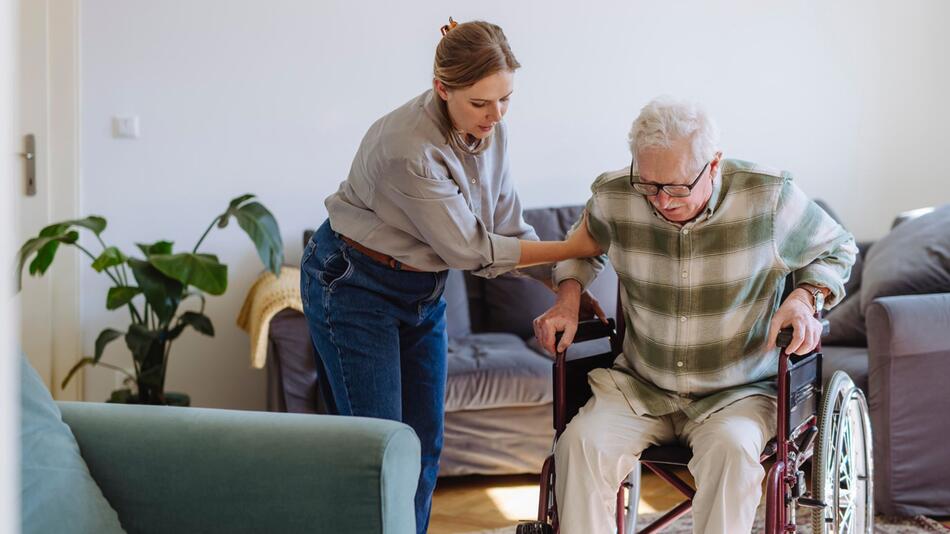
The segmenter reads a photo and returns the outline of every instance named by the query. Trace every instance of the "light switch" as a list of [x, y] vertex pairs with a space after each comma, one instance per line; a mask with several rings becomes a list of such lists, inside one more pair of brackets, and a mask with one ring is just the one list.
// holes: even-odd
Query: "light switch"
[[136, 139], [140, 137], [139, 118], [136, 116], [115, 116], [113, 119], [113, 133], [114, 137], [119, 138]]

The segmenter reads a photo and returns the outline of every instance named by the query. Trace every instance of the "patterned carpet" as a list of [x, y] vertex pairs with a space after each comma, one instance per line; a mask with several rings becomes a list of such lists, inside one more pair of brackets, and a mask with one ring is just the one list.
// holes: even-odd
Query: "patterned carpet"
[[[922, 516], [911, 518], [907, 517], [899, 518], [877, 517], [875, 523], [875, 534], [913, 534], [950, 533], [950, 529], [933, 520]], [[665, 534], [692, 534], [692, 521], [691, 514], [687, 514], [671, 526], [661, 532]], [[498, 529], [480, 531], [472, 534], [514, 534], [517, 527], [511, 526]], [[803, 534], [811, 534], [811, 529], [807, 515], [799, 518], [799, 525], [798, 533]], [[659, 516], [661, 514], [643, 514], [640, 519], [640, 528]], [[752, 532], [763, 532], [763, 517], [758, 517]]]

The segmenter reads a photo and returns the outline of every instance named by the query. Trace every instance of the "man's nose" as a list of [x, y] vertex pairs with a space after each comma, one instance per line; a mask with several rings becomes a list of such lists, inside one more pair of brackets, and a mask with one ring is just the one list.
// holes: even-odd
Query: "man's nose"
[[668, 206], [671, 201], [671, 197], [662, 189], [660, 189], [655, 197], [655, 205], [660, 208], [664, 209]]

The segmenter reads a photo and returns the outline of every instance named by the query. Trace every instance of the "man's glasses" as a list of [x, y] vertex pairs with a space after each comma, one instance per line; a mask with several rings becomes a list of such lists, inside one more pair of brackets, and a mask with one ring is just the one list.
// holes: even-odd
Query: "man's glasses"
[[671, 184], [663, 185], [645, 182], [635, 181], [632, 173], [633, 167], [633, 162], [631, 162], [630, 173], [630, 183], [636, 192], [645, 196], [656, 196], [661, 188], [668, 196], [680, 198], [690, 196], [693, 189], [703, 175], [710, 162], [708, 160], [698, 175], [689, 185]]

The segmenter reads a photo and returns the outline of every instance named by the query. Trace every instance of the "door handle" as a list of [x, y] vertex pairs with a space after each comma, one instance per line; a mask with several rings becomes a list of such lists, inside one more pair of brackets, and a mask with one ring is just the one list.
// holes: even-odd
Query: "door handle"
[[36, 158], [35, 137], [33, 134], [29, 134], [24, 137], [25, 147], [25, 151], [18, 154], [26, 160], [26, 196], [36, 196]]

